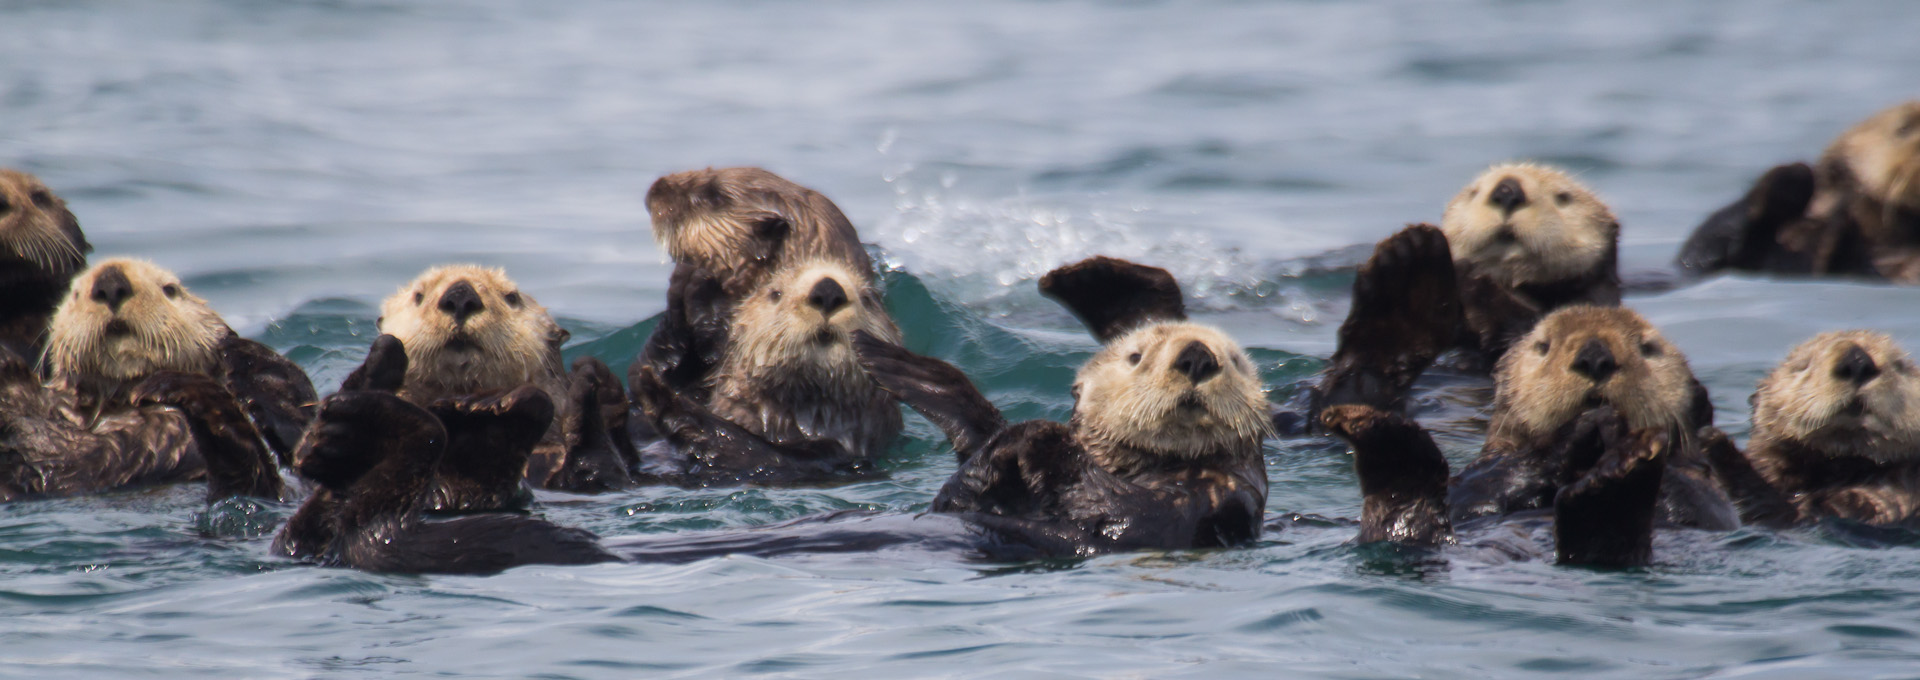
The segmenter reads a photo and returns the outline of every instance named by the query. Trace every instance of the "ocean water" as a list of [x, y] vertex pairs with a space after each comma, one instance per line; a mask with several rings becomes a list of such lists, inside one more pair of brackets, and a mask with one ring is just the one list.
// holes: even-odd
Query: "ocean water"
[[[1692, 225], [1773, 163], [1812, 157], [1847, 124], [1920, 91], [1920, 8], [1903, 0], [1627, 2], [1024, 2], [618, 3], [181, 0], [166, 3], [0, 2], [0, 164], [35, 172], [69, 201], [102, 256], [138, 255], [177, 270], [239, 329], [289, 354], [329, 390], [365, 352], [379, 299], [431, 263], [466, 261], [502, 266], [575, 332], [570, 350], [625, 364], [659, 311], [668, 268], [651, 241], [642, 196], [656, 176], [702, 165], [759, 164], [834, 197], [883, 256], [890, 303], [912, 347], [959, 363], [1014, 417], [1063, 417], [1072, 371], [1095, 344], [1032, 286], [1045, 270], [1096, 252], [1132, 258], [1174, 270], [1202, 319], [1232, 331], [1260, 360], [1275, 399], [1283, 399], [1331, 353], [1356, 251], [1408, 222], [1437, 220], [1443, 203], [1483, 166], [1526, 157], [1567, 166], [1609, 200], [1624, 225], [1625, 269], [1660, 272]], [[1663, 534], [1649, 569], [1603, 571], [1461, 554], [1439, 566], [1351, 545], [1352, 526], [1304, 519], [1244, 549], [1119, 555], [1074, 562], [991, 566], [911, 552], [516, 570], [492, 577], [402, 577], [305, 566], [266, 556], [267, 537], [292, 508], [238, 503], [206, 510], [193, 485], [0, 506], [0, 677], [749, 676], [1171, 677], [1920, 677], [1920, 545], [1836, 530]], [[1724, 276], [1630, 301], [1675, 339], [1713, 393], [1721, 424], [1743, 438], [1751, 385], [1796, 342], [1822, 329], [1867, 326], [1920, 346], [1920, 289]], [[614, 537], [750, 526], [842, 508], [919, 512], [953, 466], [936, 430], [914, 417], [884, 480], [821, 489], [651, 489], [601, 496], [542, 495], [545, 516]], [[1344, 447], [1324, 439], [1275, 439], [1268, 448], [1271, 516], [1357, 517], [1359, 499]], [[1469, 417], [1441, 433], [1456, 464], [1472, 455], [1478, 436]]]

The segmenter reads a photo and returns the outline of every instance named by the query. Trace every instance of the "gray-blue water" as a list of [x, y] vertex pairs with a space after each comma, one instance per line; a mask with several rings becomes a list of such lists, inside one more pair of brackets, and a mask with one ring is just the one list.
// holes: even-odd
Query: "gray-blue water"
[[[831, 195], [898, 269], [889, 290], [911, 344], [956, 361], [1017, 417], [1064, 416], [1071, 370], [1094, 344], [1031, 288], [1038, 273], [1091, 253], [1131, 257], [1173, 269], [1208, 319], [1253, 347], [1279, 397], [1330, 352], [1348, 278], [1309, 275], [1299, 258], [1377, 239], [1407, 222], [1437, 220], [1443, 202], [1490, 162], [1527, 157], [1569, 166], [1610, 201], [1624, 224], [1626, 269], [1660, 269], [1692, 224], [1776, 161], [1809, 158], [1850, 122], [1920, 91], [1920, 7], [1908, 2], [1080, 2], [570, 3], [181, 0], [177, 2], [0, 2], [0, 164], [34, 172], [67, 198], [102, 255], [138, 255], [173, 268], [245, 333], [274, 343], [331, 388], [365, 349], [378, 299], [433, 262], [474, 261], [503, 266], [575, 331], [576, 348], [621, 363], [638, 348], [639, 323], [659, 311], [667, 270], [648, 233], [643, 191], [661, 173], [709, 165], [759, 164]], [[784, 675], [799, 677], [1276, 675], [1286, 677], [1920, 677], [1920, 548], [1863, 546], [1824, 532], [1665, 535], [1653, 569], [1617, 572], [1459, 559], [1446, 569], [1407, 569], [1350, 545], [1351, 527], [1299, 524], [1247, 549], [1106, 557], [1079, 563], [1001, 568], [908, 554], [521, 569], [488, 578], [385, 576], [298, 565], [266, 557], [265, 537], [287, 508], [227, 508], [203, 518], [195, 487], [0, 505], [0, 676], [213, 677]], [[1751, 384], [1795, 342], [1823, 328], [1877, 326], [1920, 349], [1920, 289], [1725, 278], [1631, 302], [1677, 340], [1714, 393], [1721, 422], [1743, 436]], [[953, 465], [934, 429], [915, 419], [885, 481], [809, 490], [651, 490], [597, 497], [543, 497], [545, 515], [611, 536], [754, 525], [842, 507], [922, 510]], [[1357, 516], [1359, 499], [1343, 448], [1322, 440], [1277, 440], [1269, 449], [1272, 512]], [[1444, 438], [1457, 462], [1473, 453], [1469, 429]]]

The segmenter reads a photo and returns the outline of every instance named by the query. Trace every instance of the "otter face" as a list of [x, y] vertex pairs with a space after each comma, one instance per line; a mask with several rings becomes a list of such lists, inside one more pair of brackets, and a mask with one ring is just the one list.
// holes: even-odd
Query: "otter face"
[[1890, 206], [1897, 206], [1920, 211], [1920, 100], [1905, 102], [1880, 112], [1843, 133], [1828, 152], [1842, 157], [1868, 194]]
[[91, 389], [110, 389], [167, 370], [209, 374], [217, 364], [216, 345], [229, 330], [224, 321], [203, 300], [190, 293], [174, 273], [146, 261], [116, 258], [97, 264], [77, 277], [51, 322], [46, 357], [55, 379]]
[[1626, 308], [1583, 306], [1565, 307], [1545, 317], [1501, 358], [1496, 374], [1496, 429], [1518, 428], [1517, 435], [1536, 436], [1552, 432], [1594, 405], [1609, 404], [1623, 415], [1632, 429], [1681, 426], [1690, 415], [1693, 397], [1692, 374], [1684, 356], [1641, 316]]
[[1469, 265], [1507, 286], [1563, 280], [1589, 272], [1601, 264], [1617, 236], [1618, 224], [1610, 210], [1591, 191], [1564, 172], [1544, 166], [1523, 163], [1497, 165], [1485, 171], [1447, 204], [1441, 225], [1457, 263]]
[[834, 260], [814, 260], [783, 268], [738, 304], [729, 341], [727, 364], [750, 374], [769, 367], [785, 373], [797, 369], [824, 378], [859, 376], [861, 371], [850, 341], [853, 330], [863, 330], [888, 342], [899, 343], [899, 331], [887, 313], [877, 288], [849, 267]]
[[84, 254], [90, 247], [80, 233], [77, 221], [61, 198], [54, 194], [33, 175], [8, 169], [0, 169], [0, 260], [11, 259], [23, 260], [43, 270], [75, 271], [84, 265]]
[[568, 334], [555, 323], [545, 308], [523, 292], [502, 270], [468, 265], [454, 265], [431, 268], [383, 301], [379, 330], [402, 340], [408, 361], [405, 391], [427, 391], [437, 395], [506, 389], [533, 381], [551, 370], [558, 370], [551, 355]]
[[1169, 458], [1197, 458], [1256, 443], [1271, 431], [1267, 404], [1255, 366], [1236, 342], [1216, 329], [1183, 321], [1145, 325], [1113, 340], [1080, 369], [1075, 382], [1074, 422], [1097, 442], [1118, 445]]
[[1752, 400], [1756, 436], [1799, 441], [1830, 455], [1860, 455], [1885, 464], [1920, 455], [1920, 373], [1910, 356], [1885, 334], [1854, 330], [1823, 333], [1794, 348], [1785, 360], [1761, 382]]

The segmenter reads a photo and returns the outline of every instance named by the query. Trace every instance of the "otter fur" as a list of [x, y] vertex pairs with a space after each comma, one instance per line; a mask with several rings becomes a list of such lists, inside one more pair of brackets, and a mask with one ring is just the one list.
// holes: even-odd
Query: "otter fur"
[[1884, 279], [1899, 283], [1920, 283], [1920, 100], [1911, 100], [1876, 113], [1838, 135], [1813, 165], [1795, 162], [1774, 167], [1762, 175], [1742, 198], [1708, 216], [1683, 245], [1676, 262], [1684, 272], [1703, 275], [1726, 269], [1794, 274], [1851, 276]]
[[1798, 345], [1760, 384], [1752, 399], [1754, 429], [1744, 456], [1723, 441], [1714, 456], [1715, 470], [1735, 493], [1747, 521], [1777, 526], [1830, 517], [1877, 525], [1920, 527], [1920, 372], [1911, 356], [1889, 337], [1877, 332], [1851, 330], [1823, 333]]
[[723, 350], [709, 375], [694, 388], [676, 389], [645, 360], [636, 362], [630, 376], [643, 430], [665, 441], [643, 441], [642, 469], [662, 483], [703, 484], [726, 482], [793, 483], [825, 481], [858, 473], [897, 439], [902, 426], [898, 406], [863, 373], [851, 341], [857, 331], [897, 343], [900, 332], [884, 307], [878, 287], [867, 273], [830, 258], [790, 261], [734, 306]]
[[873, 268], [855, 229], [843, 213], [827, 197], [758, 167], [689, 170], [661, 177], [650, 187], [646, 198], [656, 240], [676, 262], [700, 267], [712, 273], [732, 299], [742, 297], [761, 287], [769, 276], [785, 264], [802, 260], [833, 260], [863, 273]]
[[52, 315], [65, 296], [73, 277], [86, 267], [86, 256], [92, 249], [65, 202], [33, 175], [0, 167], [0, 346], [27, 360], [38, 360]]
[[1078, 556], [1138, 549], [1179, 549], [1239, 545], [1259, 537], [1268, 486], [1261, 444], [1271, 431], [1258, 372], [1238, 344], [1216, 329], [1186, 321], [1179, 289], [1164, 270], [1099, 256], [1055, 271], [1041, 279], [1041, 290], [1073, 310], [1105, 344], [1076, 375], [1074, 412], [1068, 423], [1037, 421], [1009, 424], [957, 368], [864, 333], [856, 341], [863, 365], [876, 382], [942, 429], [953, 444], [961, 465], [934, 500], [933, 511], [956, 515], [1006, 541], [1022, 542], [1043, 555]]

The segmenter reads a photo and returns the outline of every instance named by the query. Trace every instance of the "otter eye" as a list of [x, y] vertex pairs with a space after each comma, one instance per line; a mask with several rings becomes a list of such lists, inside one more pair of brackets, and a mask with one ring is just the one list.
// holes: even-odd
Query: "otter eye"
[[169, 298], [177, 298], [180, 292], [179, 286], [170, 283], [163, 286], [162, 291], [165, 296]]
[[1640, 353], [1644, 356], [1650, 357], [1659, 355], [1662, 350], [1658, 343], [1652, 341], [1642, 342], [1639, 348]]
[[1572, 200], [1572, 196], [1570, 192], [1560, 192], [1555, 195], [1555, 200], [1558, 205], [1564, 206], [1569, 204]]
[[1550, 342], [1545, 340], [1535, 342], [1534, 349], [1540, 354], [1544, 355], [1550, 350]]
[[51, 208], [53, 203], [53, 198], [50, 192], [45, 189], [38, 189], [32, 193], [30, 197], [33, 203], [42, 208]]
[[0, 214], [5, 214], [11, 210], [11, 204], [5, 196], [0, 196]]
[[770, 300], [777, 302], [781, 300], [783, 296], [782, 291], [778, 290], [772, 290], [769, 295]]
[[1128, 360], [1131, 365], [1138, 365], [1142, 359], [1142, 353], [1138, 352], [1134, 352], [1128, 356]]
[[422, 304], [424, 300], [424, 293], [417, 291], [413, 295], [413, 302], [417, 305]]
[[516, 308], [521, 306], [522, 302], [520, 294], [516, 291], [507, 293], [504, 297], [505, 302]]

